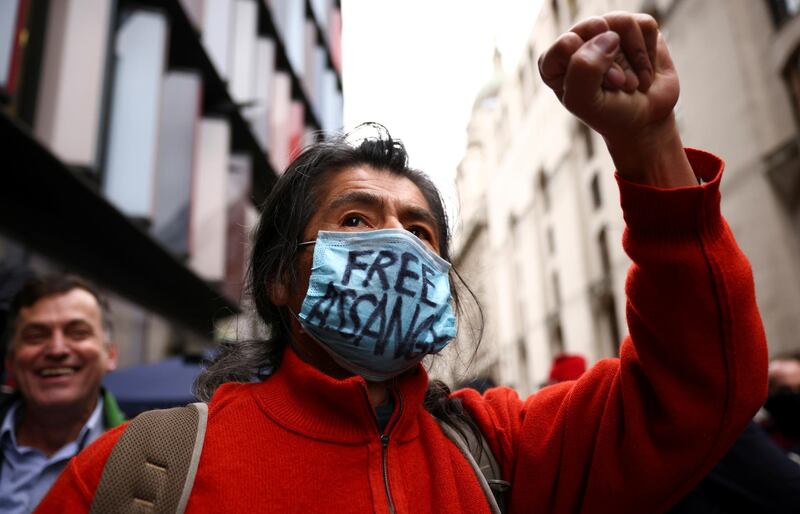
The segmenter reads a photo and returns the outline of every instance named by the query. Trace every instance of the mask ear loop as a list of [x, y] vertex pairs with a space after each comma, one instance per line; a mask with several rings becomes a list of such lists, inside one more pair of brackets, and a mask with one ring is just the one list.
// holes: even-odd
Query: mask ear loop
[[[296, 343], [291, 336], [292, 332], [288, 322], [285, 318], [283, 310], [279, 308], [278, 311], [281, 324], [285, 331], [289, 346], [298, 354], [305, 358], [304, 360], [311, 362], [313, 361], [313, 357]], [[302, 324], [299, 318], [287, 304], [285, 308], [290, 314], [297, 321], [303, 331]], [[296, 248], [299, 248], [316, 244], [316, 239], [298, 243]]]

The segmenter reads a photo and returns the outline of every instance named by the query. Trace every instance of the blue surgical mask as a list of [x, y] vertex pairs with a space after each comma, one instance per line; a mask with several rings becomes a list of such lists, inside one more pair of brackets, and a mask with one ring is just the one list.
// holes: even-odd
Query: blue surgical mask
[[456, 334], [456, 321], [452, 306], [448, 273], [451, 265], [427, 248], [419, 239], [401, 228], [355, 232], [336, 232], [320, 231], [316, 240], [301, 244], [315, 244], [309, 287], [298, 317], [303, 329], [317, 341], [340, 366], [369, 380], [382, 381], [396, 376], [418, 364], [425, 355], [440, 352]]

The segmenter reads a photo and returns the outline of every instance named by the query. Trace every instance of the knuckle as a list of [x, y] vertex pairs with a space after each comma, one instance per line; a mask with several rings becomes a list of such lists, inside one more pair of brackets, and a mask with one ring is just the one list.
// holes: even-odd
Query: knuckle
[[636, 26], [637, 24], [632, 14], [627, 12], [619, 11], [615, 11], [604, 15], [610, 27], [618, 31], [623, 31], [628, 30]]
[[630, 12], [619, 10], [613, 10], [602, 16], [607, 19], [616, 19], [614, 20], [630, 18], [633, 16]]
[[570, 29], [570, 31], [575, 32], [581, 31], [585, 29], [592, 27], [608, 28], [608, 24], [604, 17], [598, 16], [592, 16], [573, 25]]
[[554, 59], [551, 52], [549, 52], [540, 56], [538, 63], [540, 75], [545, 79], [557, 74], [557, 71], [552, 63], [553, 63]]
[[555, 47], [562, 51], [567, 51], [571, 50], [582, 43], [582, 39], [576, 34], [572, 32], [566, 32], [557, 38], [556, 42], [554, 43], [554, 47]]
[[550, 78], [561, 75], [565, 72], [565, 68], [571, 57], [583, 42], [576, 34], [568, 33], [559, 37], [546, 52], [539, 56], [538, 64], [540, 75], [544, 78]]
[[640, 26], [646, 29], [658, 29], [659, 25], [658, 22], [652, 15], [644, 13], [636, 14], [636, 20]]

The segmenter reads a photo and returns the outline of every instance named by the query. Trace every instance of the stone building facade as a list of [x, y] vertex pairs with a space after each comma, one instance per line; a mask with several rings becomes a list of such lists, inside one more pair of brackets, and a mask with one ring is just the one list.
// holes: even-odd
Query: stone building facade
[[620, 340], [626, 335], [624, 284], [629, 261], [620, 246], [624, 225], [611, 161], [600, 138], [567, 113], [539, 79], [536, 62], [541, 51], [578, 19], [613, 10], [644, 10], [657, 16], [680, 75], [682, 90], [676, 113], [685, 145], [709, 150], [726, 159], [726, 170], [722, 185], [723, 212], [753, 266], [759, 303], [772, 355], [800, 348], [800, 110], [800, 0], [545, 0], [522, 58], [513, 71], [503, 74], [501, 66], [476, 100], [468, 130], [468, 145], [457, 174], [461, 213], [454, 262], [480, 299], [486, 321], [483, 343], [472, 357], [474, 333], [468, 329], [434, 368], [434, 374], [454, 383], [477, 374], [517, 388], [522, 395], [535, 391], [546, 378], [553, 355], [564, 352], [584, 354], [590, 363], [616, 354]]

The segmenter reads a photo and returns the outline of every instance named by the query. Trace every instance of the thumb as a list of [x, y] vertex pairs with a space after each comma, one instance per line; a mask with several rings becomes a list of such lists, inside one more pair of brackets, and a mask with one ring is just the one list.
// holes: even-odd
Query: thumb
[[572, 112], [579, 116], [596, 102], [598, 95], [602, 94], [602, 88], [605, 75], [612, 68], [620, 46], [620, 39], [617, 33], [609, 30], [596, 36], [585, 43], [573, 54], [567, 69], [564, 81], [564, 95], [562, 100], [565, 107]]

